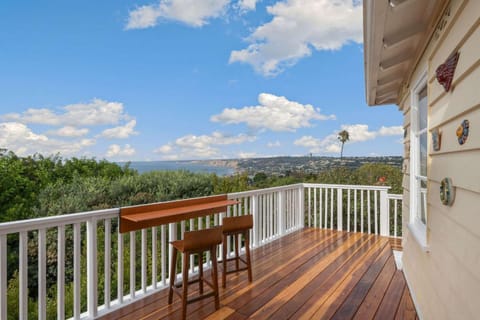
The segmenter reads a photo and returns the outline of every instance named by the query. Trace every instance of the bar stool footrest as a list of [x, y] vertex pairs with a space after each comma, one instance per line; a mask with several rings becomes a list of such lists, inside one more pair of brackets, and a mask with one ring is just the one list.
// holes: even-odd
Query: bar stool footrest
[[227, 274], [236, 273], [240, 271], [248, 270], [248, 267], [243, 267], [238, 269], [232, 270], [223, 271]]

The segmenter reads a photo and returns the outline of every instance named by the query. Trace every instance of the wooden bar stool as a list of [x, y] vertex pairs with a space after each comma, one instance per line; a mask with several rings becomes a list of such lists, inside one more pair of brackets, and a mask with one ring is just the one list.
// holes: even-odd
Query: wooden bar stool
[[[223, 255], [222, 253], [223, 268], [222, 287], [226, 288], [226, 275], [232, 273], [245, 270], [248, 270], [248, 278], [249, 282], [252, 282], [252, 275], [250, 253], [250, 245], [249, 232], [253, 225], [253, 215], [243, 215], [245, 216], [227, 217], [223, 218]], [[235, 256], [231, 258], [227, 259], [227, 246], [228, 236], [234, 236]], [[243, 235], [245, 243], [246, 255], [246, 260], [242, 259], [239, 254], [239, 245], [238, 238], [239, 235]], [[235, 261], [235, 270], [227, 270], [227, 261]], [[242, 261], [245, 265], [245, 267], [240, 268], [239, 261]]]
[[[192, 303], [204, 298], [214, 297], [215, 301], [215, 309], [219, 309], [218, 269], [217, 264], [217, 247], [222, 241], [222, 226], [214, 228], [187, 232], [184, 233], [184, 239], [171, 242], [173, 248], [171, 264], [169, 294], [167, 303], [171, 304], [173, 299], [173, 292], [179, 295], [182, 300], [182, 319], [186, 319], [186, 312], [187, 304]], [[198, 254], [199, 275], [197, 279], [189, 281], [188, 277], [189, 273], [189, 262], [191, 254]], [[203, 252], [210, 251], [212, 266], [211, 273], [212, 283], [205, 279], [203, 273]], [[175, 284], [176, 280], [176, 267], [178, 250], [183, 254], [183, 263], [182, 284]], [[199, 281], [199, 295], [188, 299], [188, 285]], [[204, 294], [203, 285], [205, 283], [213, 290]], [[177, 290], [182, 286], [182, 291]]]

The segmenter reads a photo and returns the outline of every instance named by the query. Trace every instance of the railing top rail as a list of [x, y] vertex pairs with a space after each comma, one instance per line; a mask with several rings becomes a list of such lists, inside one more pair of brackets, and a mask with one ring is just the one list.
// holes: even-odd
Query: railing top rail
[[340, 189], [353, 189], [360, 190], [358, 189], [367, 190], [383, 190], [387, 191], [392, 188], [389, 186], [381, 186], [361, 185], [350, 185], [332, 184], [312, 183], [303, 183], [303, 186], [312, 188], [313, 187], [333, 188]]
[[245, 191], [232, 193], [228, 193], [228, 196], [230, 199], [234, 198], [247, 196], [254, 195], [270, 193], [277, 191], [296, 189], [303, 186], [303, 184], [302, 183], [298, 183], [296, 184], [287, 185], [285, 186], [275, 187], [260, 189]]
[[0, 223], [0, 235], [4, 235], [14, 233], [23, 232], [41, 229], [82, 222], [84, 222], [90, 219], [106, 219], [118, 217], [120, 209], [118, 208], [114, 208], [110, 209], [98, 210], [93, 211], [60, 215], [38, 218], [14, 221], [10, 222]]
[[[120, 208], [110, 208], [112, 209], [99, 210], [77, 213], [31, 219], [0, 223], [0, 235], [29, 231], [83, 222], [93, 218], [98, 219], [104, 219], [115, 218], [119, 216]], [[289, 185], [231, 193], [228, 194], [228, 198], [231, 199], [255, 195], [260, 195], [280, 191], [289, 190], [306, 187], [307, 188], [313, 188], [317, 187], [324, 188], [345, 189], [356, 190], [374, 190], [387, 191], [392, 187], [386, 186], [347, 185], [333, 184], [309, 183], [298, 183]], [[402, 195], [388, 194], [388, 198], [402, 200]]]
[[403, 195], [401, 194], [387, 194], [387, 198], [392, 199], [403, 200]]

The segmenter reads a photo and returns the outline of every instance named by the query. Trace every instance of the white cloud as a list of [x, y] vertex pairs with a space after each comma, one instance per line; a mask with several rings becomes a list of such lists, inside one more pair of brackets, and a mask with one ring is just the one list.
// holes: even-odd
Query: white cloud
[[243, 12], [248, 11], [255, 10], [256, 6], [256, 3], [259, 1], [257, 0], [240, 0], [236, 3], [241, 12], [242, 10]]
[[82, 103], [67, 105], [60, 108], [61, 112], [55, 112], [52, 110], [44, 108], [38, 109], [31, 108], [22, 113], [11, 113], [0, 117], [7, 121], [13, 121], [28, 124], [28, 123], [58, 126], [83, 126], [106, 125], [117, 124], [122, 120], [129, 119], [129, 117], [124, 111], [122, 103], [105, 101], [100, 99], [94, 99], [89, 103]]
[[[100, 99], [94, 99], [87, 103], [80, 103], [67, 105], [53, 109], [45, 108], [30, 108], [23, 112], [12, 113], [0, 115], [0, 127], [0, 146], [11, 150], [20, 156], [24, 156], [38, 153], [46, 155], [59, 154], [66, 157], [90, 155], [92, 154], [87, 148], [97, 143], [95, 138], [99, 137], [114, 138], [125, 138], [137, 133], [133, 130], [137, 122], [126, 113], [122, 103], [105, 101]], [[95, 136], [92, 132], [104, 130], [101, 134]], [[41, 128], [41, 133], [35, 132]], [[104, 128], [111, 127], [117, 125], [112, 128]]]
[[5, 122], [0, 124], [0, 148], [5, 148], [10, 150], [21, 156], [25, 156], [37, 153], [46, 155], [50, 155], [59, 153], [63, 156], [71, 156], [80, 152], [85, 148], [91, 146], [97, 142], [93, 139], [83, 139], [76, 141], [67, 141], [51, 139], [46, 135], [34, 133], [27, 125], [17, 122]]
[[[378, 137], [384, 136], [403, 135], [403, 130], [401, 126], [397, 126], [387, 127], [383, 126], [377, 131], [369, 131], [368, 125], [364, 124], [356, 124], [354, 125], [342, 125], [339, 131], [344, 130], [349, 131], [349, 141], [346, 143], [351, 143], [362, 142], [374, 139]], [[304, 136], [294, 142], [295, 145], [301, 146], [309, 149], [309, 152], [316, 153], [339, 153], [341, 149], [341, 144], [338, 139], [338, 132], [329, 135], [322, 139], [318, 139], [311, 136]]]
[[258, 96], [259, 105], [255, 106], [250, 106], [239, 109], [231, 108], [224, 109], [221, 114], [215, 115], [211, 117], [211, 121], [216, 122], [222, 122], [228, 124], [246, 123], [250, 128], [257, 129], [268, 129], [274, 131], [294, 131], [299, 128], [311, 126], [310, 120], [322, 120], [335, 119], [334, 115], [327, 116], [320, 113], [320, 109], [316, 108], [309, 104], [304, 105], [294, 101], [290, 101], [282, 96], [276, 96], [272, 94], [262, 93]]
[[280, 141], [276, 140], [278, 141], [273, 142], [269, 142], [267, 143], [267, 147], [272, 148], [276, 147], [280, 147], [281, 145]]
[[135, 149], [128, 144], [125, 144], [123, 150], [122, 147], [116, 144], [112, 144], [114, 145], [110, 145], [106, 154], [106, 158], [111, 158], [121, 156], [131, 156], [135, 154], [136, 153]]
[[230, 0], [205, 0], [201, 1], [197, 0], [161, 0], [156, 3], [142, 6], [132, 11], [130, 11], [126, 29], [142, 29], [156, 26], [160, 19], [172, 20], [181, 22], [194, 27], [200, 27], [208, 23], [208, 19], [215, 18], [224, 13]]
[[402, 135], [404, 134], [404, 130], [402, 126], [398, 126], [386, 127], [382, 126], [379, 131], [379, 134], [383, 136], [396, 135]]
[[129, 137], [132, 135], [136, 135], [139, 133], [135, 131], [134, 130], [134, 129], [136, 125], [136, 120], [132, 120], [123, 126], [120, 126], [104, 130], [100, 136], [104, 138], [113, 139], [124, 139]]
[[246, 40], [250, 43], [246, 49], [231, 51], [229, 63], [240, 62], [251, 64], [257, 72], [265, 76], [275, 76], [286, 68], [295, 64], [299, 59], [311, 55], [312, 49], [319, 50], [337, 50], [351, 42], [362, 43], [362, 28], [363, 14], [361, 2], [357, 0], [287, 0], [277, 2], [266, 9], [273, 17], [271, 21], [258, 27]]
[[48, 132], [48, 134], [57, 136], [66, 137], [81, 137], [86, 135], [90, 132], [88, 128], [77, 128], [73, 126], [65, 126], [57, 130], [53, 130]]
[[254, 158], [258, 156], [258, 154], [254, 152], [239, 152], [237, 155], [238, 158], [243, 159]]
[[173, 146], [171, 144], [167, 144], [160, 147], [153, 151], [157, 153], [167, 154], [173, 151]]
[[214, 132], [210, 135], [202, 135], [198, 136], [194, 135], [187, 135], [179, 138], [174, 141], [157, 148], [154, 152], [162, 154], [162, 158], [170, 160], [183, 159], [212, 158], [222, 156], [217, 146], [223, 146], [237, 144], [242, 144], [246, 142], [252, 142], [256, 140], [256, 136], [250, 136], [245, 134], [241, 134], [233, 136], [224, 134], [219, 132]]

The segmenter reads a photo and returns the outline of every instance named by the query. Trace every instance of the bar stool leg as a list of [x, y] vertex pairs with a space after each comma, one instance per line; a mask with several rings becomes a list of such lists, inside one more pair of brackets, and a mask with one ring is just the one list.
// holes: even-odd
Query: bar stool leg
[[187, 300], [188, 294], [188, 277], [189, 269], [188, 271], [189, 265], [189, 254], [185, 252], [183, 254], [183, 271], [182, 275], [183, 279], [182, 278], [183, 283], [182, 288], [183, 289], [182, 294], [182, 319], [186, 319]]
[[215, 246], [211, 249], [212, 255], [212, 276], [214, 291], [215, 304], [215, 308], [217, 311], [220, 307], [219, 298], [218, 275], [217, 256], [217, 254], [216, 246]]
[[227, 264], [227, 252], [226, 254], [227, 248], [227, 242], [228, 238], [227, 235], [223, 235], [223, 240], [222, 259], [223, 268], [222, 281], [222, 287], [225, 288], [226, 288], [226, 282]]
[[239, 251], [239, 244], [238, 237], [239, 239], [239, 234], [235, 234], [234, 236], [235, 250], [235, 261], [236, 269], [238, 272], [239, 266], [239, 256], [240, 258]]
[[248, 275], [249, 282], [252, 282], [252, 270], [251, 265], [250, 248], [250, 244], [249, 233], [247, 230], [244, 234], [245, 240], [246, 256]]
[[172, 259], [170, 262], [171, 267], [170, 270], [170, 282], [168, 300], [168, 304], [171, 304], [173, 299], [173, 288], [175, 284], [176, 276], [176, 272], [177, 254], [177, 250], [176, 248], [172, 246]]
[[198, 264], [199, 262], [199, 290], [200, 294], [203, 294], [204, 290], [203, 281], [204, 278], [203, 273], [203, 252], [201, 252], [197, 255], [199, 256], [198, 260], [199, 258]]

